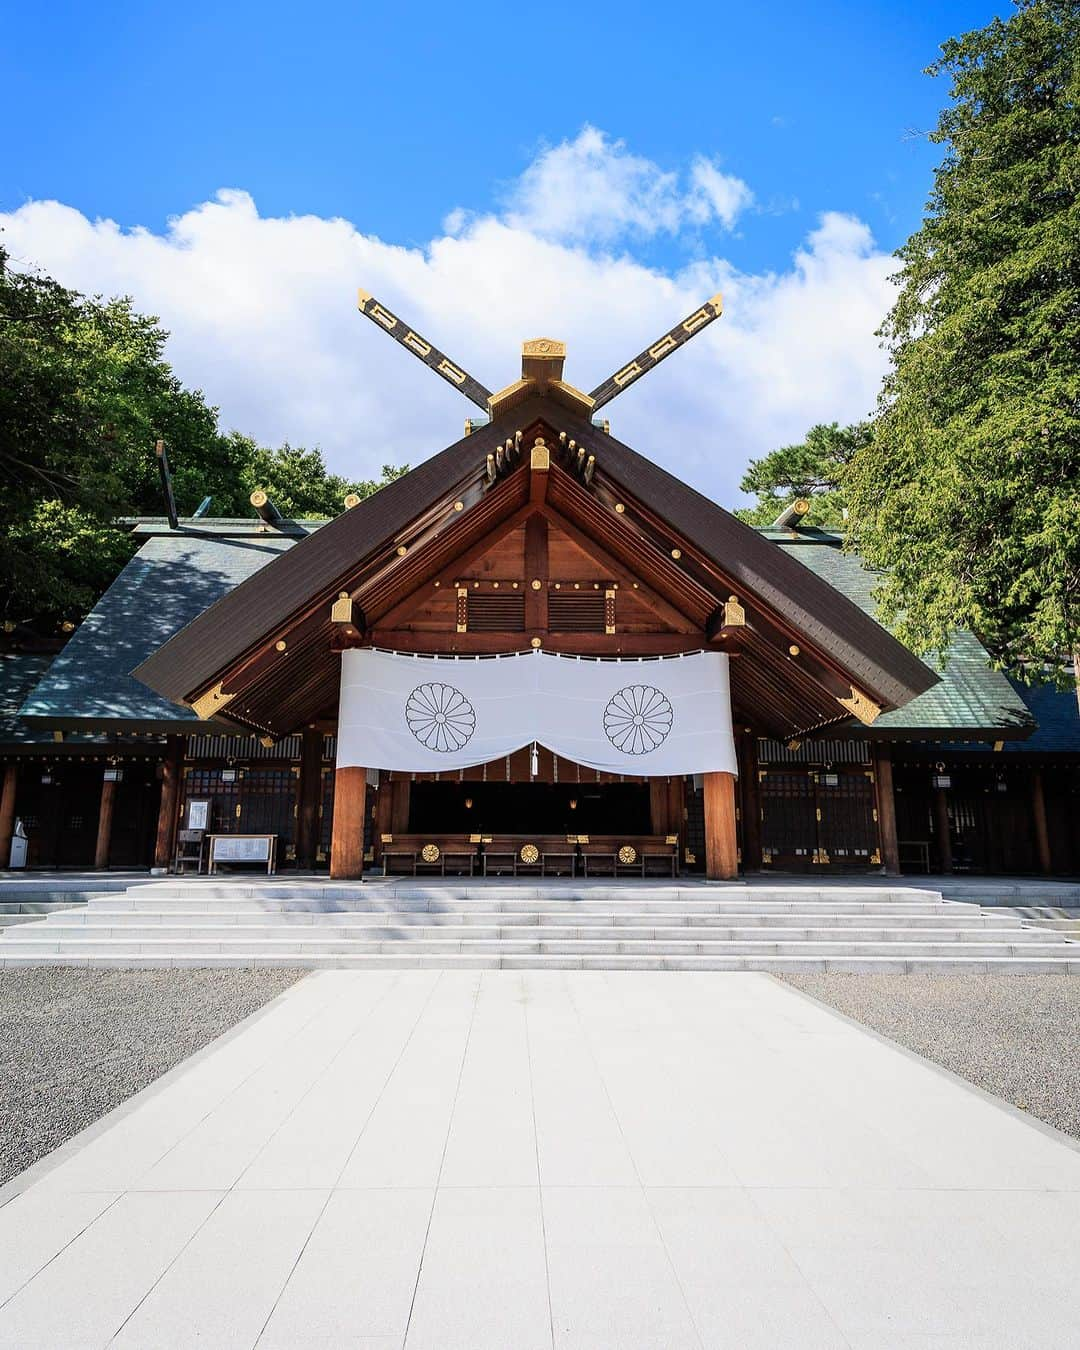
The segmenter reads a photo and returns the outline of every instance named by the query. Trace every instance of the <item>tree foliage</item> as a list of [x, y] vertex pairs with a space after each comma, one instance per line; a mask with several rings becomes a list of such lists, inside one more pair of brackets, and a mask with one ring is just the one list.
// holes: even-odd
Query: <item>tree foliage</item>
[[[370, 495], [381, 483], [349, 481], [328, 472], [319, 451], [290, 447], [266, 450], [244, 435], [219, 431], [216, 412], [198, 391], [185, 389], [162, 356], [167, 335], [155, 318], [137, 313], [128, 299], [87, 298], [40, 273], [14, 270], [0, 248], [0, 610], [5, 621], [53, 634], [62, 622], [76, 622], [90, 608], [134, 550], [135, 540], [115, 522], [121, 516], [162, 514], [163, 504], [153, 445], [158, 438], [167, 442], [179, 514], [190, 514], [207, 494], [213, 498], [212, 515], [251, 515], [249, 497], [254, 487], [266, 488], [283, 514], [322, 516], [339, 514], [346, 492]], [[386, 466], [382, 482], [405, 471]]]
[[757, 494], [758, 500], [754, 506], [737, 510], [735, 514], [748, 523], [756, 525], [769, 525], [784, 508], [800, 498], [810, 501], [810, 510], [803, 518], [803, 523], [828, 527], [841, 525], [844, 518], [845, 500], [842, 488], [842, 474], [856, 452], [868, 444], [871, 434], [869, 423], [860, 422], [843, 428], [836, 423], [814, 425], [807, 433], [803, 442], [779, 448], [751, 462], [740, 484], [741, 491]]
[[922, 226], [900, 250], [899, 295], [882, 331], [893, 355], [871, 444], [857, 452], [844, 480], [861, 552], [872, 565], [889, 570], [881, 591], [885, 620], [898, 620], [899, 635], [920, 650], [944, 650], [950, 630], [961, 625], [975, 630], [1003, 664], [1018, 671], [1061, 670], [1078, 643], [1080, 584], [1080, 8], [1063, 0], [1024, 0], [1010, 17], [946, 43], [930, 73], [950, 76], [952, 102], [942, 113], [931, 139], [946, 146]]

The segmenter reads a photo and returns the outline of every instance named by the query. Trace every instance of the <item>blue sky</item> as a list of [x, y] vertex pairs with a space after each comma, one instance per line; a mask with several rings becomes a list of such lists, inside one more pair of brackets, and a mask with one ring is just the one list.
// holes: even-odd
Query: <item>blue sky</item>
[[[727, 331], [762, 338], [767, 315], [746, 326], [771, 285], [800, 276], [799, 251], [831, 258], [840, 246], [881, 286], [882, 261], [918, 223], [939, 151], [925, 139], [948, 90], [920, 73], [945, 37], [984, 23], [1007, 6], [957, 2], [780, 4], [770, 6], [508, 5], [69, 4], [8, 7], [0, 73], [9, 137], [0, 171], [0, 209], [12, 252], [86, 289], [127, 290], [173, 329], [177, 369], [234, 418], [268, 439], [318, 440], [341, 467], [370, 465], [380, 452], [370, 437], [341, 435], [343, 409], [257, 401], [267, 368], [249, 370], [246, 390], [231, 353], [207, 359], [207, 320], [189, 313], [192, 277], [167, 276], [201, 246], [220, 190], [250, 194], [259, 224], [298, 218], [350, 221], [353, 252], [368, 258], [370, 239], [425, 265], [412, 281], [382, 253], [374, 268], [399, 304], [413, 303], [450, 353], [490, 361], [482, 313], [470, 314], [466, 284], [504, 273], [496, 257], [508, 231], [563, 250], [542, 294], [502, 313], [504, 283], [487, 301], [492, 327], [565, 320], [599, 380], [624, 354], [666, 327], [667, 309], [718, 278], [744, 302]], [[702, 452], [701, 484], [730, 497], [738, 464], [823, 410], [812, 396], [777, 415], [763, 405], [759, 438], [744, 424], [731, 430], [739, 443]], [[588, 328], [578, 309], [600, 273], [581, 270], [590, 259], [611, 285], [618, 263], [657, 280], [656, 301], [637, 305], [642, 320]], [[431, 410], [430, 423], [383, 409], [382, 422], [407, 438], [393, 457], [417, 459], [452, 402], [391, 362], [398, 393]], [[834, 394], [837, 418], [868, 412], [877, 369], [859, 350], [860, 379]], [[654, 442], [664, 424], [693, 432], [690, 415], [643, 392], [634, 407]], [[316, 271], [323, 247], [297, 228], [285, 264], [268, 248], [261, 285], [294, 268], [297, 248]], [[461, 292], [433, 301], [435, 255]], [[216, 326], [223, 345], [233, 336], [218, 285]], [[137, 230], [170, 244], [147, 263]], [[342, 258], [341, 294], [367, 281]], [[253, 252], [234, 229], [235, 276]], [[27, 209], [48, 200], [64, 205], [64, 217]], [[834, 225], [840, 218], [859, 222], [859, 238]], [[197, 240], [175, 226], [191, 212]], [[720, 371], [739, 354], [715, 348]], [[513, 373], [477, 369], [486, 384]], [[355, 336], [361, 366], [371, 335]], [[126, 251], [100, 221], [115, 221]], [[859, 339], [876, 347], [868, 319]], [[509, 252], [522, 267], [521, 237]]]

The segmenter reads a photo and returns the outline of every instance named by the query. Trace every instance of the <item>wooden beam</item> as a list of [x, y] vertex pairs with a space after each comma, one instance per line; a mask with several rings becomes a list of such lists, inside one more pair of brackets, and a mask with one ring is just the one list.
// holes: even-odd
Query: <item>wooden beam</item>
[[535, 504], [542, 504], [546, 497], [550, 466], [550, 451], [543, 436], [537, 436], [530, 453], [530, 500]]
[[411, 780], [406, 776], [395, 776], [392, 784], [391, 829], [392, 833], [404, 833], [408, 831], [409, 823], [411, 792]]
[[758, 775], [757, 736], [753, 731], [742, 730], [737, 733], [737, 746], [739, 766], [739, 792], [742, 833], [742, 859], [744, 871], [760, 871], [762, 867], [762, 846], [760, 784]]
[[539, 512], [535, 512], [526, 519], [525, 528], [524, 562], [525, 572], [525, 625], [527, 636], [546, 634], [548, 626], [549, 535], [547, 518]]
[[282, 521], [283, 516], [265, 490], [257, 489], [250, 494], [249, 500], [264, 523], [275, 525]]
[[726, 880], [735, 878], [738, 873], [738, 855], [735, 798], [735, 779], [733, 773], [714, 771], [703, 774], [703, 796], [706, 854], [706, 878], [712, 880]]
[[155, 843], [154, 867], [167, 869], [171, 867], [175, 853], [175, 838], [180, 796], [180, 776], [186, 738], [178, 735], [171, 735], [166, 737], [166, 751], [162, 766], [161, 794]]
[[4, 767], [2, 789], [0, 789], [0, 869], [9, 867], [11, 846], [14, 829], [18, 766], [11, 762]]
[[94, 865], [95, 869], [103, 870], [108, 868], [117, 785], [114, 779], [102, 781], [99, 808]]
[[[368, 635], [369, 645], [409, 652], [492, 654], [529, 650], [531, 633], [475, 633], [435, 632], [406, 629], [384, 629], [376, 627]], [[544, 649], [571, 654], [622, 656], [671, 654], [701, 650], [700, 635], [676, 633], [607, 635], [598, 633], [572, 634], [549, 634], [543, 638]]]
[[363, 314], [426, 365], [484, 411], [488, 412], [491, 392], [391, 312], [366, 291], [360, 290], [358, 294], [358, 308]]
[[176, 530], [179, 524], [171, 473], [165, 442], [159, 439], [155, 445], [155, 452], [170, 529]]
[[873, 746], [873, 756], [881, 856], [884, 873], [888, 876], [901, 876], [898, 841], [891, 747], [887, 744], [878, 743]]
[[332, 824], [330, 873], [331, 879], [362, 879], [364, 862], [364, 843], [367, 785], [367, 769], [363, 767], [346, 766], [335, 769], [334, 815]]
[[718, 292], [704, 305], [648, 347], [591, 392], [593, 411], [597, 410], [650, 370], [722, 314], [722, 298]]
[[302, 733], [297, 819], [297, 865], [305, 869], [314, 869], [318, 845], [318, 809], [320, 805], [323, 732], [313, 726], [305, 726]]
[[940, 787], [933, 787], [933, 808], [940, 867], [943, 874], [951, 874], [953, 870], [953, 861], [950, 826], [948, 808], [947, 790]]
[[651, 833], [655, 835], [665, 835], [670, 832], [669, 817], [668, 813], [669, 807], [667, 781], [664, 777], [652, 777], [648, 779], [650, 807], [650, 825]]
[[1036, 767], [1030, 771], [1031, 803], [1038, 866], [1041, 874], [1046, 875], [1052, 874], [1053, 868], [1047, 820], [1044, 784], [1042, 770]]

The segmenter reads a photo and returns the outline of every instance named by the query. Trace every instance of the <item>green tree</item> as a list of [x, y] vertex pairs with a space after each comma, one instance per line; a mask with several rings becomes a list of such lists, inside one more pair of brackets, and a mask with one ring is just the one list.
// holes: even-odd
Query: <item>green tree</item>
[[950, 76], [952, 98], [930, 139], [946, 146], [922, 226], [900, 250], [899, 296], [882, 330], [893, 357], [871, 443], [856, 454], [844, 479], [863, 557], [889, 573], [880, 588], [884, 617], [918, 650], [943, 650], [951, 628], [968, 626], [980, 635], [1003, 665], [1018, 671], [1062, 670], [1078, 641], [1080, 583], [1080, 7], [1064, 0], [1024, 0], [1010, 17], [946, 43], [930, 74]]
[[256, 489], [264, 489], [282, 515], [297, 518], [333, 517], [341, 512], [345, 496], [353, 492], [361, 497], [369, 496], [380, 487], [409, 471], [408, 466], [396, 467], [384, 464], [380, 480], [351, 480], [328, 471], [320, 451], [291, 446], [287, 443], [276, 449], [262, 448], [249, 438], [234, 431], [229, 438], [237, 444], [243, 467], [241, 477], [247, 496]]
[[753, 507], [737, 509], [735, 515], [751, 524], [766, 525], [775, 520], [782, 510], [796, 500], [807, 499], [811, 508], [803, 518], [804, 524], [834, 527], [843, 525], [845, 501], [842, 485], [843, 474], [856, 452], [869, 444], [871, 433], [869, 422], [860, 422], [842, 428], [836, 422], [811, 426], [803, 442], [779, 448], [751, 462], [739, 486], [743, 492], [757, 494], [758, 500]]
[[[216, 413], [200, 392], [185, 389], [163, 357], [167, 335], [155, 318], [137, 313], [128, 299], [87, 298], [40, 273], [14, 270], [0, 248], [0, 614], [6, 623], [30, 626], [48, 635], [83, 616], [134, 551], [136, 540], [115, 522], [121, 516], [162, 514], [163, 504], [153, 445], [160, 438], [168, 444], [178, 511], [188, 515], [209, 494], [214, 516], [251, 516], [250, 492], [265, 486], [284, 514], [332, 515], [340, 512], [346, 491], [368, 496], [380, 482], [351, 482], [327, 472], [319, 451], [288, 447], [268, 451], [240, 433], [221, 434]], [[385, 467], [382, 482], [405, 471]]]
[[240, 466], [229, 461], [227, 446], [217, 432], [216, 415], [199, 393], [184, 389], [161, 356], [166, 336], [154, 319], [136, 313], [127, 299], [90, 300], [39, 273], [14, 270], [0, 249], [0, 581], [4, 619], [53, 628], [60, 619], [77, 620], [133, 549], [133, 542], [111, 524], [116, 516], [161, 508], [152, 445], [158, 437], [166, 438], [182, 468], [177, 480], [177, 498], [189, 511], [206, 491], [235, 492]]

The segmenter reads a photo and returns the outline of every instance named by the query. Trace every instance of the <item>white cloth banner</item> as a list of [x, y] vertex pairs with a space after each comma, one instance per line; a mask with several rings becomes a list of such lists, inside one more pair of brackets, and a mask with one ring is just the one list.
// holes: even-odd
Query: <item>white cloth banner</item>
[[652, 776], [694, 774], [710, 771], [737, 772], [731, 717], [727, 655], [710, 651], [663, 659], [594, 660], [540, 652], [492, 658], [423, 657], [361, 647], [343, 653], [336, 764], [409, 772], [451, 771], [495, 760], [535, 741], [564, 758], [601, 771]]

